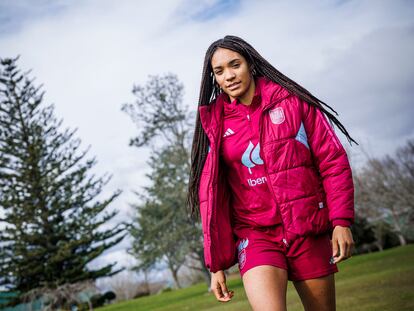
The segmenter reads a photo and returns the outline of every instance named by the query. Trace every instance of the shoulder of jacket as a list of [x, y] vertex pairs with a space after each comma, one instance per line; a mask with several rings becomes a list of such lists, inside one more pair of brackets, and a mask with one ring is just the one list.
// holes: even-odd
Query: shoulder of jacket
[[201, 122], [205, 131], [207, 132], [212, 129], [215, 131], [219, 123], [222, 118], [223, 113], [222, 111], [223, 105], [223, 101], [218, 97], [212, 101], [207, 105], [205, 105], [199, 106], [199, 110]]
[[266, 77], [260, 77], [257, 79], [257, 83], [258, 87], [260, 87], [263, 100], [267, 102], [275, 102], [279, 100], [281, 100], [290, 96], [291, 94], [288, 90], [279, 84], [273, 81]]

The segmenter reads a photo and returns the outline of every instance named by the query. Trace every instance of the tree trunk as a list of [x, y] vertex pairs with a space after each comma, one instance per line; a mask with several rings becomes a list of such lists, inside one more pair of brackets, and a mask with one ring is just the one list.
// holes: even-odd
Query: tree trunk
[[178, 275], [178, 269], [170, 269], [172, 273], [173, 277], [174, 280], [177, 288], [181, 288], [181, 286], [179, 282]]
[[399, 239], [400, 244], [401, 246], [405, 246], [407, 243], [405, 238], [404, 235], [400, 234], [402, 233], [397, 233], [397, 235]]
[[205, 250], [201, 249], [197, 252], [196, 251], [200, 263], [202, 268], [203, 276], [208, 287], [210, 288], [211, 280], [211, 275], [210, 271], [206, 268], [204, 261], [204, 251]]
[[395, 232], [399, 239], [401, 247], [407, 244], [404, 235], [402, 234], [402, 230], [400, 225], [399, 223], [399, 219], [394, 209], [392, 209], [392, 215], [393, 223], [395, 230]]
[[379, 251], [383, 251], [383, 248], [382, 243], [381, 243], [378, 241], [376, 241], [375, 244], [379, 250]]
[[203, 265], [203, 276], [208, 287], [210, 287], [211, 281], [211, 274], [209, 270]]
[[151, 294], [150, 292], [150, 288], [148, 280], [148, 274], [147, 270], [144, 270], [144, 279], [146, 290], [147, 293], [150, 294]]
[[374, 242], [377, 247], [378, 247], [379, 251], [383, 251], [383, 231], [381, 225], [374, 227], [374, 233], [376, 241]]

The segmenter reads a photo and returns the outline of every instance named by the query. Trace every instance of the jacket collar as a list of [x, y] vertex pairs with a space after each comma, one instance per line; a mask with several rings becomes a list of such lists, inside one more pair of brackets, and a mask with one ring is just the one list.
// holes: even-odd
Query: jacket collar
[[[229, 99], [227, 94], [221, 93], [218, 97], [209, 104], [198, 107], [200, 118], [203, 128], [210, 139], [214, 141], [217, 136], [217, 134], [220, 130], [223, 113], [224, 105], [229, 103]], [[260, 95], [262, 102], [262, 112], [268, 109], [277, 102], [289, 96], [290, 95], [289, 91], [278, 84], [264, 77], [259, 77], [255, 79], [257, 91], [255, 89], [255, 96]]]
[[[237, 98], [232, 101], [230, 99], [228, 95], [224, 96], [223, 95], [224, 104], [223, 104], [225, 113], [227, 111], [231, 111], [238, 110], [240, 106], [244, 106], [243, 105], [238, 98]], [[252, 100], [252, 101], [249, 107], [252, 108], [256, 108], [254, 107], [260, 106], [261, 100], [261, 87], [255, 87], [254, 94]], [[255, 86], [257, 82], [257, 79], [255, 79]]]

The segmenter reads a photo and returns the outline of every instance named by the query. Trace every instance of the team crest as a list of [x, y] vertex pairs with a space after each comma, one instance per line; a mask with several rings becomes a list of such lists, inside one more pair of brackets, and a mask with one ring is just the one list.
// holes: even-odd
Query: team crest
[[281, 107], [277, 107], [269, 111], [270, 117], [273, 124], [280, 124], [284, 122], [285, 121], [285, 117], [283, 109]]

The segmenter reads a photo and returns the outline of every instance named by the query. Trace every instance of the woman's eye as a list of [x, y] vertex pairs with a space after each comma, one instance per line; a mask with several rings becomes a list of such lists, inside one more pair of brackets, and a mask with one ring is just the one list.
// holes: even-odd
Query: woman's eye
[[217, 75], [219, 75], [223, 72], [221, 71], [216, 71], [215, 74]]
[[235, 68], [237, 68], [241, 65], [239, 64], [234, 64], [233, 67]]

